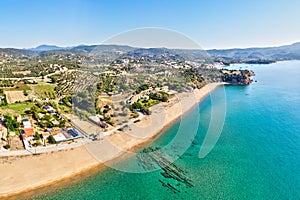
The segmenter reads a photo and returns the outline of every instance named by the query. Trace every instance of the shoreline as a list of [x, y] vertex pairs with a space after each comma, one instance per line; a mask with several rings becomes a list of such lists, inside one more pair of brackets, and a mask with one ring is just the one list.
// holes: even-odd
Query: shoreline
[[[0, 198], [13, 198], [19, 196], [29, 196], [39, 189], [43, 190], [50, 186], [62, 185], [78, 178], [103, 169], [110, 166], [109, 163], [119, 162], [129, 157], [133, 153], [144, 146], [151, 143], [165, 132], [168, 128], [200, 102], [208, 95], [218, 87], [227, 83], [211, 83], [198, 90], [196, 90], [192, 93], [182, 93], [173, 98], [167, 103], [158, 104], [152, 108], [153, 112], [150, 116], [143, 119], [139, 122], [131, 126], [125, 131], [119, 131], [115, 134], [106, 137], [100, 141], [89, 145], [67, 150], [37, 155], [33, 156], [1, 158], [0, 161], [0, 175], [4, 184], [0, 184]], [[182, 97], [182, 101], [177, 100]], [[163, 116], [161, 111], [165, 111]]]

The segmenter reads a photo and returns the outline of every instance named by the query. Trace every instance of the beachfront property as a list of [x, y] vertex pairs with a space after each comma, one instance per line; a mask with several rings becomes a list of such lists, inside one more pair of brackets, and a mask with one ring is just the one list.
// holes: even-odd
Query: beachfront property
[[62, 133], [62, 129], [55, 127], [51, 128], [47, 128], [45, 132], [48, 133], [48, 134], [53, 136], [56, 142], [62, 142], [67, 140], [67, 137]]
[[[20, 133], [21, 133], [21, 137], [24, 145], [24, 148], [27, 149], [31, 147], [32, 147], [35, 136], [35, 131], [34, 127], [32, 127], [30, 120], [27, 118], [25, 118], [22, 120], [23, 128]], [[17, 116], [17, 118], [21, 119], [21, 116]]]
[[34, 128], [32, 127], [28, 127], [30, 128], [24, 128], [21, 132], [22, 138], [28, 140], [26, 141], [30, 141], [34, 139], [35, 133]]
[[[56, 143], [60, 143], [78, 139], [82, 138], [78, 131], [72, 128], [68, 129], [63, 129], [56, 127], [51, 128], [47, 128], [45, 131], [40, 134], [36, 132], [35, 131], [33, 127], [29, 128], [25, 128], [21, 131], [22, 137], [23, 142], [25, 149], [30, 149], [39, 145], [47, 146], [52, 145]], [[54, 138], [55, 142], [53, 143], [49, 143], [48, 139], [50, 136]], [[36, 135], [38, 134], [39, 136]]]
[[79, 136], [79, 134], [77, 130], [73, 129], [70, 129], [66, 132], [71, 135], [75, 138]]
[[142, 91], [138, 94], [134, 95], [127, 99], [125, 101], [126, 104], [131, 105], [140, 100], [144, 100], [147, 101], [151, 98], [148, 96], [152, 93], [157, 93], [161, 92], [169, 95], [173, 95], [177, 93], [179, 93], [178, 92], [174, 90], [170, 90], [168, 86], [164, 86], [160, 87], [154, 87], [156, 88], [149, 87], [149, 89]]
[[33, 116], [31, 117], [27, 115], [25, 118], [22, 118], [22, 115], [18, 114], [13, 116], [14, 120], [22, 126], [17, 129], [20, 134], [21, 140], [25, 149], [30, 149], [34, 147], [41, 146], [47, 146], [68, 141], [73, 141], [83, 137], [76, 131], [68, 131], [68, 126], [70, 130], [71, 125], [68, 123], [66, 121], [52, 106], [47, 105], [41, 108], [44, 109], [36, 110]]
[[152, 89], [148, 89], [144, 91], [143, 91], [140, 93], [130, 97], [129, 99], [125, 100], [125, 103], [128, 104], [132, 105], [134, 103], [141, 99], [148, 100], [149, 100], [149, 96], [148, 96], [150, 93]]
[[88, 119], [95, 124], [101, 127], [102, 128], [108, 128], [108, 125], [104, 122], [100, 120], [102, 119], [101, 116], [90, 116]]
[[23, 137], [24, 138], [30, 139], [28, 138], [33, 139], [34, 135], [35, 135], [34, 128], [32, 127], [27, 127], [29, 128], [24, 128], [21, 132], [21, 133]]

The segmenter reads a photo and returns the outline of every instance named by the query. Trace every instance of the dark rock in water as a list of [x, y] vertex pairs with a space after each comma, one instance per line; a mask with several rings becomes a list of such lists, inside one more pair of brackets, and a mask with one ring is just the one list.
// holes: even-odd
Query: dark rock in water
[[[169, 158], [161, 152], [160, 148], [154, 148], [150, 147], [143, 150], [142, 151], [138, 156], [139, 159], [146, 169], [150, 169], [155, 167], [159, 167], [164, 171], [160, 173], [164, 178], [168, 179], [172, 179], [176, 181], [178, 181], [175, 187], [171, 185], [170, 183], [166, 183], [161, 180], [159, 180], [163, 187], [165, 187], [176, 193], [181, 192], [176, 187], [180, 186], [182, 182], [186, 187], [193, 187], [192, 180], [188, 178], [187, 173], [174, 164], [171, 160], [167, 159]], [[192, 156], [192, 153], [188, 155]]]
[[173, 193], [179, 192], [180, 194], [180, 191], [178, 190], [169, 183], [167, 183], [167, 186], [173, 190], [175, 192]]
[[162, 186], [167, 188], [167, 191], [171, 191], [170, 190], [174, 193], [175, 193], [179, 192], [180, 194], [180, 190], [179, 190], [174, 187], [169, 183], [167, 183], [167, 184], [162, 181], [163, 180], [159, 180], [159, 181], [162, 185]]

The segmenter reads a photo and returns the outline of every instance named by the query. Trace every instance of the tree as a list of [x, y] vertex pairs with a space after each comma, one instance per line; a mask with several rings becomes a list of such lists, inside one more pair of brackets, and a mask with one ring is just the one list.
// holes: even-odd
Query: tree
[[142, 104], [138, 102], [136, 102], [132, 105], [134, 109], [141, 109], [142, 108]]
[[24, 96], [28, 96], [29, 95], [27, 91], [25, 89], [23, 92]]
[[150, 108], [147, 108], [143, 107], [142, 110], [143, 113], [147, 115], [150, 115], [151, 113], [152, 112], [148, 109]]
[[146, 84], [142, 85], [140, 88], [141, 90], [145, 90], [149, 89], [149, 86]]
[[38, 113], [40, 109], [39, 108], [37, 105], [33, 105], [30, 110], [31, 114]]
[[35, 140], [39, 141], [41, 138], [40, 134], [37, 132], [35, 132], [34, 140]]
[[20, 125], [12, 114], [6, 114], [8, 115], [4, 116], [5, 120], [4, 118], [4, 123], [6, 127], [7, 127], [9, 131], [15, 131], [15, 129], [19, 128]]
[[48, 142], [51, 144], [55, 144], [56, 142], [55, 138], [51, 135], [49, 136], [48, 137]]
[[163, 102], [167, 102], [168, 101], [168, 97], [165, 93], [162, 97], [162, 99], [161, 99]]
[[51, 83], [56, 83], [58, 79], [56, 76], [51, 76], [50, 79], [51, 79]]

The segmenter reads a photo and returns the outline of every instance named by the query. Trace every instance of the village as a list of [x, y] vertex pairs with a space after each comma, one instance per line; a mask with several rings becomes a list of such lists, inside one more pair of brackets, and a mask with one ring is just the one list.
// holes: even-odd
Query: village
[[46, 147], [55, 145], [59, 143], [66, 143], [75, 142], [81, 139], [82, 135], [65, 120], [52, 106], [48, 105], [37, 109], [37, 105], [34, 105], [31, 110], [27, 110], [26, 114], [7, 114], [0, 116], [0, 125], [1, 147], [1, 151], [10, 150], [29, 150], [36, 147]]
[[[60, 98], [49, 98], [50, 95], [40, 97], [32, 94], [26, 95], [15, 86], [12, 88], [3, 88], [0, 92], [0, 151], [18, 151], [26, 150], [30, 152], [36, 149], [54, 147], [60, 145], [64, 145], [96, 140], [104, 137], [108, 133], [113, 134], [115, 130], [120, 130], [130, 124], [138, 121], [145, 115], [151, 114], [149, 108], [154, 105], [160, 102], [166, 102], [169, 96], [176, 94], [177, 91], [169, 90], [168, 86], [154, 87], [149, 84], [144, 84], [138, 88], [135, 92], [125, 98], [123, 97], [115, 101], [115, 96], [99, 94], [98, 99], [99, 112], [94, 115], [88, 115], [85, 120], [73, 114], [72, 96], [66, 95]], [[43, 82], [44, 87], [50, 87], [51, 85]], [[67, 70], [60, 70], [60, 73], [67, 73]], [[20, 80], [16, 85], [20, 86]], [[50, 93], [49, 91], [44, 94]]]
[[63, 146], [69, 148], [76, 144], [81, 144], [101, 139], [105, 136], [116, 132], [131, 124], [139, 121], [144, 117], [151, 114], [151, 107], [162, 102], [166, 102], [176, 94], [182, 92], [191, 92], [195, 89], [199, 89], [211, 82], [232, 82], [240, 84], [249, 84], [251, 74], [247, 71], [242, 73], [222, 71], [214, 67], [223, 63], [211, 63], [203, 64], [203, 60], [189, 61], [172, 52], [150, 49], [148, 50], [137, 50], [136, 54], [132, 52], [128, 52], [112, 61], [103, 61], [101, 56], [69, 53], [64, 54], [56, 53], [37, 59], [33, 57], [1, 55], [2, 59], [0, 65], [8, 67], [1, 73], [0, 82], [0, 151], [4, 152], [11, 151], [29, 151]]

